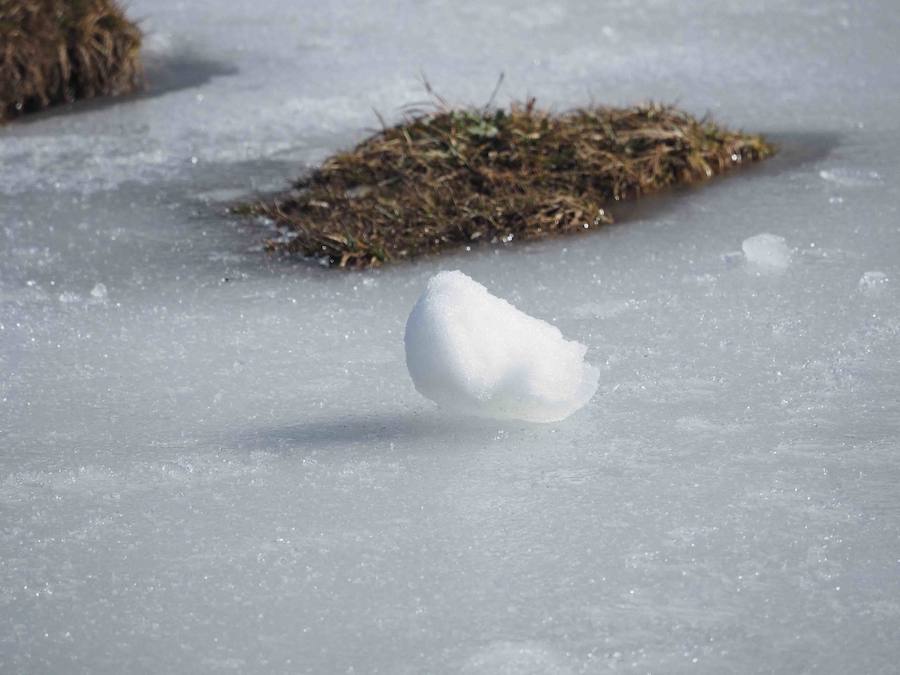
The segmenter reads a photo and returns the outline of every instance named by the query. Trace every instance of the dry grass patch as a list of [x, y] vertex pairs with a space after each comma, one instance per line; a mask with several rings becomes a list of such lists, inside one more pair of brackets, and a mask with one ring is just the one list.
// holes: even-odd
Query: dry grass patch
[[477, 242], [532, 240], [567, 233], [582, 232], [611, 222], [608, 205], [676, 185], [696, 182], [773, 154], [773, 147], [759, 136], [733, 132], [668, 106], [652, 104], [628, 108], [591, 107], [557, 115], [538, 109], [533, 101], [504, 110], [439, 108], [433, 111], [412, 113], [401, 124], [381, 130], [349, 151], [333, 156], [280, 199], [241, 206], [236, 212], [270, 217], [286, 236], [269, 242], [270, 248], [318, 258], [329, 264], [344, 267], [366, 267], [430, 254]]
[[127, 93], [139, 86], [142, 74], [139, 53], [142, 32], [125, 17], [116, 0], [0, 0], [0, 122], [56, 104], [72, 102], [78, 99]]

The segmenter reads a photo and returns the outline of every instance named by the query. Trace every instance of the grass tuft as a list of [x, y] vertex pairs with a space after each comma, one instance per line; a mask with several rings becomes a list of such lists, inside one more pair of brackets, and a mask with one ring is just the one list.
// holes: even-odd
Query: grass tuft
[[139, 56], [142, 32], [126, 18], [116, 0], [0, 0], [0, 124], [27, 112], [40, 110], [49, 106], [92, 97], [123, 94], [132, 91], [140, 85], [142, 72]]
[[693, 183], [771, 155], [775, 149], [761, 137], [728, 131], [705, 119], [699, 119], [668, 106], [652, 104], [628, 108], [591, 107], [557, 115], [536, 108], [534, 100], [507, 109], [449, 109], [443, 104], [436, 111], [412, 113], [401, 123], [378, 132], [348, 152], [340, 152], [295, 185], [291, 193], [274, 201], [241, 206], [242, 213], [270, 217], [287, 235], [267, 243], [270, 248], [318, 258], [332, 266], [367, 267], [414, 258], [478, 242], [510, 242], [584, 231], [612, 222], [607, 207], [616, 201], [633, 199], [678, 184]]

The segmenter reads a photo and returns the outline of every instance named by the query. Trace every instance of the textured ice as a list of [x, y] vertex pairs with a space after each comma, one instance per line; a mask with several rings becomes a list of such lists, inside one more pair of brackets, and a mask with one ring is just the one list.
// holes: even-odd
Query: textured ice
[[497, 642], [490, 644], [471, 656], [461, 667], [458, 675], [573, 675], [574, 671], [566, 664], [564, 656], [554, 653], [543, 645], [530, 643]]
[[858, 285], [860, 291], [865, 294], [872, 295], [876, 295], [882, 291], [888, 283], [889, 279], [885, 273], [877, 270], [872, 270], [864, 273], [859, 280]]
[[782, 269], [790, 266], [792, 252], [784, 237], [768, 233], [763, 233], [745, 239], [742, 243], [742, 249], [747, 261], [753, 265], [763, 268], [774, 269]]
[[[900, 295], [900, 69], [897, 64], [900, 6], [895, 0], [565, 0], [396, 1], [127, 0], [129, 11], [153, 39], [147, 94], [112, 102], [91, 101], [0, 127], [0, 673], [435, 673], [485, 672], [894, 674], [900, 661]], [[736, 127], [772, 134], [780, 155], [745, 172], [623, 212], [618, 225], [580, 237], [472, 251], [359, 274], [344, 274], [266, 256], [258, 247], [271, 230], [222, 215], [227, 201], [274, 189], [379, 125], [371, 106], [393, 123], [402, 104], [423, 99], [420, 71], [451, 101], [484, 104], [502, 70], [506, 75], [497, 103], [531, 94], [559, 111], [591, 102], [671, 101]], [[445, 415], [410, 384], [402, 341], [405, 319], [431, 275], [455, 267], [585, 345], [602, 374], [596, 399], [562, 424], [542, 425]], [[769, 230], [798, 250], [786, 274], [757, 274], [739, 250], [745, 237]], [[890, 278], [871, 295], [858, 284], [867, 270]], [[105, 303], [91, 292], [99, 282], [109, 289]]]
[[506, 301], [491, 294], [485, 287], [459, 271], [444, 271], [431, 278], [408, 318], [404, 339], [408, 370], [418, 391], [444, 408], [483, 417], [544, 422], [560, 421], [585, 405], [596, 391], [599, 371], [584, 362], [587, 346], [564, 339], [558, 328], [542, 320], [529, 316]]
[[881, 177], [876, 171], [845, 167], [839, 167], [832, 169], [822, 170], [818, 173], [822, 179], [849, 188], [857, 188], [877, 185], [881, 183]]

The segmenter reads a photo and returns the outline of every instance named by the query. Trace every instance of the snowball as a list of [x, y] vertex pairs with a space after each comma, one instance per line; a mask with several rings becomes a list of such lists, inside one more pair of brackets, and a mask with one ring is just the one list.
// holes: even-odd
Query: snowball
[[586, 404], [596, 391], [599, 371], [584, 362], [587, 346], [564, 339], [558, 328], [522, 312], [506, 301], [490, 294], [486, 288], [459, 271], [440, 272], [431, 278], [408, 318], [405, 335], [407, 367], [417, 390], [423, 395], [445, 408], [482, 417], [547, 422], [561, 421]]
[[875, 270], [865, 272], [861, 277], [858, 283], [859, 291], [867, 295], [876, 295], [887, 285], [889, 280], [887, 275], [883, 272]]
[[745, 239], [742, 244], [742, 250], [748, 262], [765, 268], [780, 269], [788, 267], [790, 263], [792, 252], [783, 237], [767, 233], [763, 233]]

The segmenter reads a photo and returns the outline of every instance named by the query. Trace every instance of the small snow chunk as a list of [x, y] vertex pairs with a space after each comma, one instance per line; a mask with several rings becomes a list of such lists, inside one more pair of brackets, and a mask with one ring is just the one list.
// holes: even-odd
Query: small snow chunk
[[888, 276], [883, 272], [877, 271], [867, 271], [861, 277], [858, 283], [858, 288], [861, 293], [868, 295], [876, 295], [882, 291], [887, 285], [889, 281]]
[[584, 362], [587, 347], [577, 342], [566, 340], [555, 326], [525, 314], [506, 301], [491, 294], [485, 287], [459, 271], [440, 272], [431, 278], [408, 318], [405, 334], [407, 366], [417, 391], [446, 409], [482, 417], [543, 422], [561, 421], [585, 405], [596, 391], [599, 371]]
[[742, 244], [743, 253], [749, 263], [765, 268], [776, 269], [782, 269], [788, 267], [791, 260], [792, 252], [783, 237], [768, 233], [763, 233], [745, 239]]
[[102, 283], [97, 283], [92, 289], [90, 293], [91, 296], [94, 300], [102, 302], [107, 299], [108, 295], [107, 287]]

